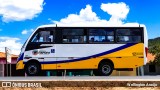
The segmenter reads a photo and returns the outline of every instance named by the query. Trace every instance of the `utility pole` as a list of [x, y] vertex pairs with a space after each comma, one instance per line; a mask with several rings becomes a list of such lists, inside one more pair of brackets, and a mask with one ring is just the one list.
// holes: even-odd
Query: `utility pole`
[[9, 48], [5, 47], [6, 60], [6, 67], [7, 73], [6, 71], [7, 76], [9, 76], [8, 73], [8, 61], [10, 64], [10, 77], [11, 75], [11, 50]]

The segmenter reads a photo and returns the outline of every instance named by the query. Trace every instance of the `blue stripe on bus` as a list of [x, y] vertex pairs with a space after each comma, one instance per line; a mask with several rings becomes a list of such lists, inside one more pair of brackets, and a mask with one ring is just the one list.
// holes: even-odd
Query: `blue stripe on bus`
[[[114, 49], [107, 51], [97, 54], [90, 56], [77, 59], [66, 60], [60, 61], [49, 61], [39, 62], [42, 64], [52, 64], [63, 63], [72, 62], [86, 60], [92, 58], [94, 58], [108, 54], [121, 50], [134, 45], [136, 44], [130, 43], [127, 44]], [[26, 63], [25, 61], [24, 63]]]
[[17, 62], [20, 62], [18, 61], [23, 60], [24, 54], [23, 52], [22, 55], [21, 53], [17, 60]]

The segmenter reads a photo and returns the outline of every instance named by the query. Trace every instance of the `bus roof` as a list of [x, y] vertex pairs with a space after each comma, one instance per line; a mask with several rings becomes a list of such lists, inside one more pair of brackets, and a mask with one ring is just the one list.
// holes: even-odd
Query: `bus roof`
[[42, 25], [37, 28], [51, 27], [145, 27], [145, 25], [144, 24], [130, 23], [126, 23], [128, 24], [118, 25], [67, 25], [69, 24], [65, 25], [51, 24], [46, 25]]

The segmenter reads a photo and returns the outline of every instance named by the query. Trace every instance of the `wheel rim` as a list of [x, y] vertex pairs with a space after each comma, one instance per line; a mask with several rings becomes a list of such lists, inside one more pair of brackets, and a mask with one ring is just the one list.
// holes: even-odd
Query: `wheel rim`
[[36, 74], [37, 72], [37, 67], [34, 65], [30, 65], [28, 68], [29, 73], [32, 74]]
[[112, 68], [108, 65], [103, 65], [102, 70], [103, 73], [106, 74], [110, 73], [111, 69]]

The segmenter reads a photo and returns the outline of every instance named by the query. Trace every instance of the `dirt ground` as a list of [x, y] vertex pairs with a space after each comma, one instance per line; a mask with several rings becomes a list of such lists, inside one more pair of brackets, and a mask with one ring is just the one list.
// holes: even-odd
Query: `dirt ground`
[[160, 90], [160, 87], [52, 87], [50, 88], [0, 88], [0, 90]]
[[40, 82], [36, 81], [32, 82], [16, 81], [13, 82], [12, 80], [10, 87], [3, 87], [5, 86], [1, 84], [4, 82], [0, 82], [0, 90], [160, 90], [160, 82], [158, 81], [50, 81], [44, 82], [46, 81]]

